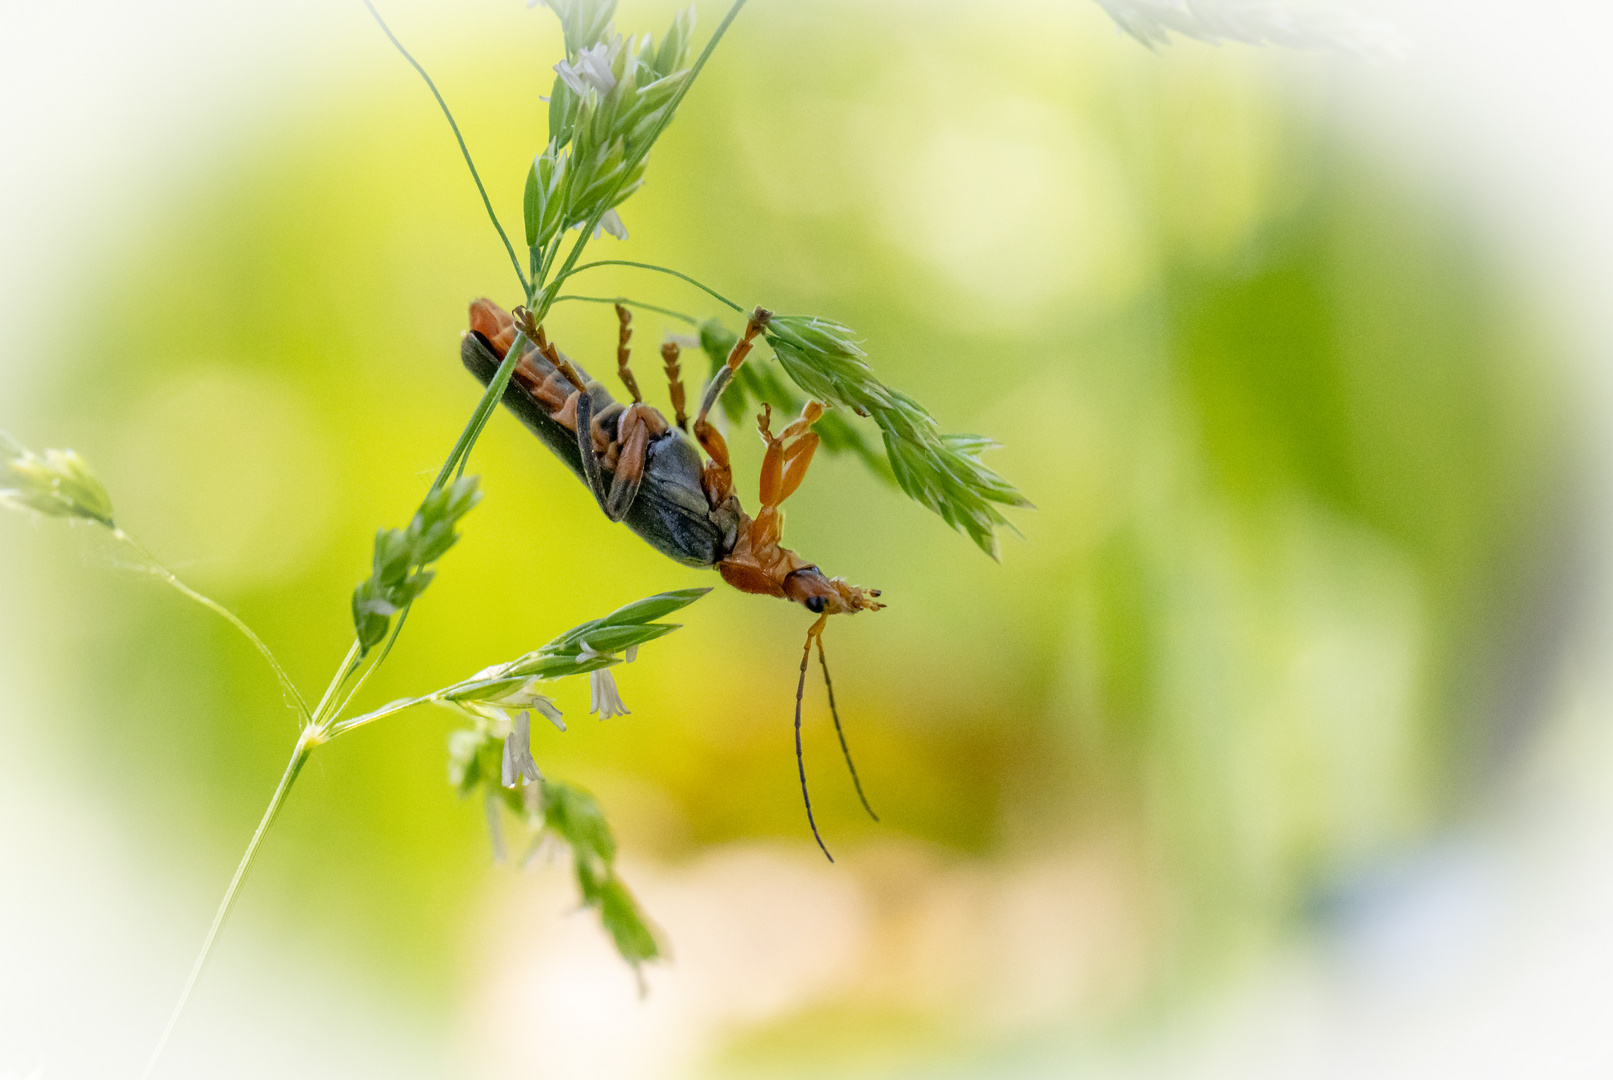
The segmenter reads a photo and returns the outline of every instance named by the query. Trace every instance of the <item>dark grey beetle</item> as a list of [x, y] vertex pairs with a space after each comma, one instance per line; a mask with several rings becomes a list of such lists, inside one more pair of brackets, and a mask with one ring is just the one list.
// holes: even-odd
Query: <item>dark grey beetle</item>
[[[717, 569], [727, 583], [742, 591], [792, 600], [819, 617], [808, 631], [796, 696], [795, 724], [798, 765], [809, 824], [822, 850], [828, 855], [812, 817], [800, 745], [801, 705], [809, 654], [816, 643], [838, 734], [840, 727], [821, 636], [829, 615], [880, 609], [879, 592], [832, 578], [781, 544], [782, 502], [800, 486], [820, 439], [811, 429], [825, 408], [814, 401], [775, 437], [770, 429], [771, 408], [764, 405], [757, 429], [766, 446], [760, 480], [760, 507], [755, 519], [745, 514], [734, 492], [727, 443], [706, 417], [771, 317], [764, 309], [756, 309], [725, 363], [706, 389], [692, 432], [710, 459], [707, 463], [685, 433], [684, 396], [674, 345], [664, 351], [677, 427], [643, 401], [628, 365], [631, 319], [619, 304], [618, 374], [636, 400], [625, 406], [553, 347], [524, 311], [525, 338], [536, 341], [514, 366], [502, 402], [587, 485], [609, 520], [624, 522], [655, 549], [688, 566]], [[484, 386], [491, 382], [517, 336], [515, 318], [486, 299], [471, 304], [471, 328], [462, 338], [461, 361]], [[842, 735], [841, 744], [859, 796], [868, 808]]]
[[[572, 367], [583, 379], [588, 390], [576, 403], [576, 431], [555, 420], [552, 409], [536, 398], [525, 379], [511, 378], [502, 402], [591, 489], [608, 518], [622, 522], [657, 550], [685, 565], [711, 569], [734, 550], [743, 514], [732, 493], [713, 510], [702, 487], [702, 457], [690, 437], [671, 425], [649, 438], [642, 472], [638, 477], [621, 476], [605, 466], [590, 439], [585, 458], [578, 432], [598, 427], [613, 444], [624, 442], [621, 421], [628, 410], [574, 362]], [[484, 335], [473, 330], [463, 336], [461, 354], [464, 365], [485, 386], [491, 381], [501, 362]], [[534, 351], [522, 363], [542, 380], [559, 373], [553, 365]]]

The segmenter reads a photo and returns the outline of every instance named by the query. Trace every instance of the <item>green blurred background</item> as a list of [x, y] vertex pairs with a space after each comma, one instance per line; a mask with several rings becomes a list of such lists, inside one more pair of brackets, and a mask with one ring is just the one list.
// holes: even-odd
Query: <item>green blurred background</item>
[[[1252, 52], [1188, 47], [1157, 57], [1113, 33], [1095, 5], [939, 6], [842, 2], [747, 9], [653, 158], [646, 188], [623, 207], [629, 242], [597, 241], [589, 254], [672, 264], [747, 304], [831, 316], [858, 330], [880, 375], [957, 429], [1001, 440], [988, 462], [1036, 502], [997, 564], [849, 460], [820, 458], [790, 506], [785, 540], [827, 571], [885, 591], [886, 612], [833, 621], [826, 639], [847, 730], [881, 825], [860, 815], [818, 689], [809, 686], [806, 756], [821, 828], [841, 863], [820, 866], [801, 811], [789, 721], [805, 613], [674, 565], [601, 517], [586, 490], [506, 414], [497, 416], [472, 458], [488, 495], [360, 707], [438, 687], [651, 591], [713, 583], [680, 630], [617, 673], [632, 716], [593, 724], [581, 684], [559, 689], [572, 729], [538, 738], [539, 765], [598, 794], [619, 830], [626, 876], [668, 931], [676, 961], [650, 983], [675, 1000], [677, 969], [725, 964], [736, 987], [769, 982], [772, 952], [702, 931], [677, 887], [766, 901], [770, 878], [855, 896], [833, 912], [803, 902], [764, 924], [766, 934], [846, 953], [805, 991], [701, 1013], [698, 1069], [754, 1075], [896, 1074], [1064, 1039], [1108, 1039], [1223, 981], [1311, 923], [1357, 875], [1413, 849], [1470, 807], [1530, 723], [1533, 685], [1558, 629], [1574, 537], [1573, 416], [1553, 341], [1431, 182], [1357, 149], [1334, 122], [1324, 66]], [[339, 84], [296, 88], [188, 164], [106, 250], [93, 303], [64, 296], [43, 396], [4, 409], [0, 422], [30, 445], [73, 445], [99, 467], [128, 529], [259, 630], [307, 692], [321, 686], [351, 638], [346, 596], [366, 569], [373, 529], [404, 523], [477, 400], [456, 348], [471, 298], [516, 302], [513, 277], [430, 97], [376, 33]], [[45, 712], [4, 719], [44, 731], [43, 771], [120, 807], [149, 839], [152, 863], [222, 883], [282, 766], [296, 729], [259, 660], [226, 627], [130, 572], [94, 533], [3, 522], [5, 642]], [[557, 906], [511, 902], [513, 868], [492, 866], [480, 806], [456, 801], [444, 779], [447, 716], [419, 711], [367, 730], [320, 753], [269, 843], [240, 911], [266, 934], [338, 957], [430, 1029], [450, 1029], [512, 964], [544, 968], [547, 946], [501, 951], [489, 919], [560, 920]], [[449, 20], [415, 13], [395, 23], [448, 95], [506, 223], [515, 227], [526, 161], [540, 147], [559, 36], [551, 16], [488, 3]], [[574, 357], [606, 370], [615, 340], [609, 309], [563, 304], [550, 331]], [[654, 276], [610, 269], [577, 286], [707, 315], [702, 294]], [[665, 407], [651, 348], [675, 323], [639, 315], [639, 381]], [[671, 4], [627, 3], [618, 28], [663, 30]], [[742, 495], [753, 505], [758, 446], [734, 432]], [[602, 950], [588, 956], [628, 1001], [633, 983]]]

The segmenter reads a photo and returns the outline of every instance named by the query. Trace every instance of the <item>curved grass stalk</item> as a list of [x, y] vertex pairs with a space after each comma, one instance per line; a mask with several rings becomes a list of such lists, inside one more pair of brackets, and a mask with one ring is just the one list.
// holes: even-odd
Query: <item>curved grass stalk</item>
[[423, 696], [397, 700], [365, 714], [343, 720], [333, 722], [328, 729], [328, 737], [331, 739], [417, 705], [441, 702], [443, 691]]
[[601, 297], [572, 294], [565, 294], [556, 297], [555, 302], [577, 301], [604, 304], [618, 304], [635, 309], [653, 312], [677, 319], [693, 326], [699, 324], [700, 320], [685, 313], [635, 300], [625, 296]]
[[458, 126], [442, 95], [425, 69], [400, 42], [370, 0], [362, 1], [391, 43], [424, 80], [449, 123], [462, 155], [468, 167], [492, 223], [507, 251], [525, 295], [530, 295], [532, 291], [513, 246], [499, 220]]
[[[745, 309], [727, 297], [689, 275], [667, 267], [637, 261], [608, 259], [594, 261], [562, 271], [551, 284], [556, 286], [566, 278], [593, 268], [616, 265], [649, 270], [678, 278], [698, 288], [733, 310], [742, 314], [747, 313]], [[566, 297], [555, 297], [556, 302]]]
[[140, 557], [146, 565], [146, 569], [183, 595], [224, 618], [250, 642], [272, 669], [283, 690], [305, 724], [312, 718], [305, 701], [287, 673], [269, 648], [247, 624], [228, 608], [187, 585], [163, 564], [146, 548], [121, 528], [114, 526], [111, 530], [113, 537], [129, 545]]

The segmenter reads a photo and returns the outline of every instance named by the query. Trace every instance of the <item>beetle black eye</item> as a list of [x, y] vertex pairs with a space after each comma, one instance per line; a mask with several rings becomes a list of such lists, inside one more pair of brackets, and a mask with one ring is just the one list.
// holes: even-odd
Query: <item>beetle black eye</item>
[[823, 610], [825, 603], [823, 596], [811, 596], [803, 602], [805, 607], [814, 614], [820, 614]]

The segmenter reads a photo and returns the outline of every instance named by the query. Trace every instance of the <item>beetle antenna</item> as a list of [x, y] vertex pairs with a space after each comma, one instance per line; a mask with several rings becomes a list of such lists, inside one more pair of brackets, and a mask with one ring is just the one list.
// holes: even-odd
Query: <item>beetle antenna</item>
[[801, 733], [801, 720], [805, 681], [813, 639], [820, 635], [825, 617], [820, 618], [809, 631], [801, 663], [795, 707], [794, 727], [796, 752], [803, 800], [810, 828], [818, 845], [830, 862], [834, 861], [819, 833], [813, 817], [804, 766]]
[[873, 810], [864, 793], [845, 738], [835, 702], [832, 685], [820, 633], [817, 637], [817, 647], [835, 728], [843, 753], [844, 758], [859, 798], [867, 813], [876, 823], [881, 820]]

